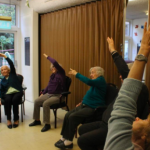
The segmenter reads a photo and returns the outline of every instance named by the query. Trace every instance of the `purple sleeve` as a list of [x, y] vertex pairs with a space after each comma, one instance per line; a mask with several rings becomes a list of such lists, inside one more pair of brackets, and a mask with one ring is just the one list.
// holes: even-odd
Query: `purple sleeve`
[[47, 58], [55, 67], [60, 73], [65, 73], [64, 69], [59, 65], [57, 61], [49, 56]]
[[48, 86], [47, 86], [42, 93], [43, 94], [47, 93], [48, 91]]

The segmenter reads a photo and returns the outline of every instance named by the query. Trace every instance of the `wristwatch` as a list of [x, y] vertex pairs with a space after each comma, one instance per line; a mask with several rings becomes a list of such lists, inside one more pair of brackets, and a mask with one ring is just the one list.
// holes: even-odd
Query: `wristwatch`
[[136, 56], [135, 60], [144, 61], [147, 63], [148, 60], [149, 59], [142, 54], [140, 54]]

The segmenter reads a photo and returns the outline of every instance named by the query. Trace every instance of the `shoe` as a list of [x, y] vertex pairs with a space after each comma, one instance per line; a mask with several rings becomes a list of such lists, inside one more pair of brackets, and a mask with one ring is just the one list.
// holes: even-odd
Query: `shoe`
[[19, 124], [13, 124], [13, 128], [19, 127], [18, 126]]
[[11, 129], [12, 129], [12, 123], [11, 125], [7, 125], [8, 128]]
[[36, 121], [35, 119], [35, 121], [29, 124], [29, 126], [32, 126], [41, 125], [41, 121]]
[[69, 145], [64, 145], [64, 142], [58, 143], [56, 141], [55, 146], [61, 149], [67, 149], [65, 148], [72, 149], [73, 147], [73, 143]]
[[65, 142], [63, 141], [61, 139], [55, 143], [56, 148], [58, 143], [59, 144]]
[[50, 129], [51, 129], [51, 128], [50, 124], [44, 124], [46, 125], [42, 128], [41, 132], [44, 132]]

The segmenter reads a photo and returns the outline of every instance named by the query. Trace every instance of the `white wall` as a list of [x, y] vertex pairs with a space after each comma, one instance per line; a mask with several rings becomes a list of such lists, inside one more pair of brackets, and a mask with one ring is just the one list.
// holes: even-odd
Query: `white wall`
[[[21, 10], [21, 70], [22, 74], [24, 77], [24, 84], [27, 88], [26, 93], [26, 100], [30, 101], [34, 101], [34, 99], [38, 97], [39, 84], [38, 69], [38, 13], [34, 12], [32, 8], [28, 8], [25, 4], [26, 0], [22, 0], [20, 4]], [[24, 38], [26, 37], [30, 37], [30, 66], [26, 66], [25, 63], [25, 51], [24, 46], [25, 48], [24, 42]]]
[[[140, 43], [140, 40], [142, 40], [143, 33], [143, 29], [141, 29], [141, 25], [144, 25], [145, 22], [148, 22], [148, 18], [144, 18], [140, 19], [137, 19], [133, 20], [132, 25], [132, 32], [133, 30], [132, 35], [133, 39], [132, 44], [132, 60], [134, 60], [137, 54], [137, 43]], [[136, 31], [138, 36], [135, 36], [135, 33]], [[137, 28], [135, 28], [136, 25], [140, 26]]]

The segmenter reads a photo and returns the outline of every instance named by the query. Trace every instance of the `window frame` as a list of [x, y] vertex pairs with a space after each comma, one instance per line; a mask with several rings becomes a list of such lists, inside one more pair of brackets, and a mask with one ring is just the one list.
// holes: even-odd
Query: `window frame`
[[[132, 29], [133, 31], [132, 26], [132, 20], [126, 20], [125, 23], [128, 22], [129, 22], [129, 36], [126, 36], [125, 34], [125, 41], [128, 41], [129, 45], [128, 43], [128, 60], [132, 60], [132, 44], [133, 40], [132, 35]], [[125, 53], [125, 48], [124, 51]]]

